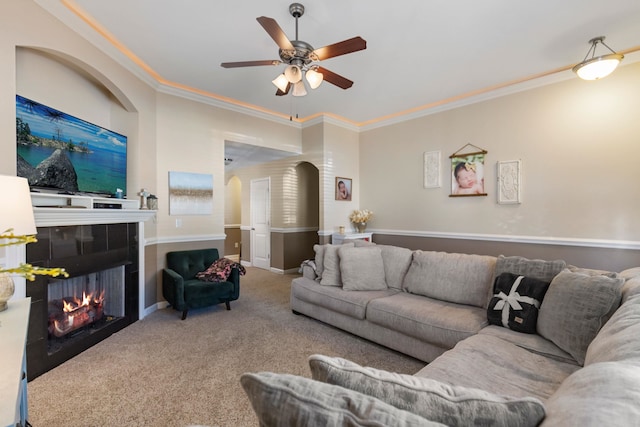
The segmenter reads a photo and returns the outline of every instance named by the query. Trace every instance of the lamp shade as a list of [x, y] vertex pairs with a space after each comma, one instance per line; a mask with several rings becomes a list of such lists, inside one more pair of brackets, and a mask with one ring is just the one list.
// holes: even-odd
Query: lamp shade
[[313, 69], [310, 69], [306, 71], [305, 76], [308, 83], [311, 88], [311, 89], [315, 89], [320, 86], [323, 80], [323, 74]]
[[284, 73], [285, 76], [287, 80], [291, 83], [295, 83], [299, 82], [302, 78], [302, 72], [300, 68], [296, 65], [290, 65], [285, 68]]
[[304, 82], [301, 80], [299, 81], [293, 85], [293, 96], [299, 97], [302, 96], [306, 96], [307, 94], [306, 87], [305, 89]]
[[275, 86], [283, 92], [286, 92], [289, 82], [287, 79], [284, 74], [280, 74], [272, 82]]
[[0, 209], [0, 233], [4, 233], [8, 229], [13, 229], [13, 234], [17, 236], [28, 235], [36, 235], [36, 229], [29, 187], [27, 179], [21, 177], [0, 175], [0, 188], [3, 188], [3, 203]]
[[581, 78], [585, 80], [596, 80], [607, 76], [615, 70], [623, 58], [623, 54], [609, 54], [589, 59], [573, 67], [573, 71]]

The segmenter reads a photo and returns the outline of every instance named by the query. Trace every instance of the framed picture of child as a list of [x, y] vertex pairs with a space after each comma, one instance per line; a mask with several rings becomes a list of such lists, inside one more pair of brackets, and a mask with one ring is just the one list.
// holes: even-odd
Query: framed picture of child
[[450, 197], [477, 196], [487, 196], [484, 186], [484, 163], [486, 151], [466, 154], [455, 154], [451, 156], [451, 180], [452, 184]]
[[340, 177], [335, 177], [335, 190], [336, 192], [335, 199], [341, 201], [352, 201], [352, 179]]

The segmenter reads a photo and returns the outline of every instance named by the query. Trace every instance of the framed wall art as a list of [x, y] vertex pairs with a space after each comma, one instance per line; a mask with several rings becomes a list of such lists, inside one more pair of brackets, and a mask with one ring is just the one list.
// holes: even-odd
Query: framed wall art
[[441, 187], [441, 152], [439, 151], [424, 152], [424, 188], [437, 188]]
[[[484, 186], [484, 182], [485, 178], [484, 171], [485, 156], [488, 152], [471, 144], [467, 144], [450, 156], [451, 162], [451, 192], [450, 197], [481, 196], [487, 196]], [[467, 152], [463, 151], [469, 147], [477, 151]]]
[[335, 177], [335, 199], [341, 201], [352, 201], [352, 179], [348, 178], [340, 177]]
[[498, 187], [497, 196], [497, 202], [500, 204], [517, 204], [521, 203], [521, 160], [513, 160], [509, 161], [498, 161], [497, 164]]
[[209, 215], [213, 213], [213, 175], [209, 174], [174, 172], [169, 171], [169, 215]]

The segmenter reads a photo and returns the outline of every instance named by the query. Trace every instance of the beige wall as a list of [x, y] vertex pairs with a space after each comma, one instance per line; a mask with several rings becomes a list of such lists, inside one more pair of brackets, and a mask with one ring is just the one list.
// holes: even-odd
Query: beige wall
[[[360, 180], [365, 184], [360, 199], [361, 205], [376, 212], [370, 228], [380, 231], [411, 234], [430, 233], [511, 236], [529, 236], [540, 239], [578, 239], [640, 242], [640, 227], [637, 220], [640, 207], [639, 189], [634, 188], [639, 176], [637, 161], [640, 157], [640, 121], [637, 116], [640, 106], [640, 63], [620, 67], [611, 77], [595, 82], [585, 82], [577, 78], [362, 133], [360, 141]], [[468, 143], [487, 149], [485, 187], [488, 197], [449, 198], [451, 186], [449, 156]], [[522, 159], [522, 203], [518, 205], [500, 205], [496, 203], [496, 161]], [[441, 150], [443, 186], [436, 189], [423, 189], [423, 152]]]

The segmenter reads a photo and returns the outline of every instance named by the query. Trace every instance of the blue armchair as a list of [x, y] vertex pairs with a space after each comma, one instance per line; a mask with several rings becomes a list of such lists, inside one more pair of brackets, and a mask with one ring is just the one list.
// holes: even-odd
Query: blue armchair
[[222, 303], [225, 303], [227, 310], [230, 310], [230, 302], [239, 298], [240, 271], [236, 268], [232, 269], [231, 274], [226, 282], [216, 283], [206, 282], [196, 278], [196, 274], [207, 269], [211, 264], [219, 258], [219, 254], [217, 248], [193, 250], [168, 252], [166, 255], [167, 267], [163, 269], [162, 284], [163, 296], [175, 310], [182, 310], [182, 320], [186, 319], [188, 310], [192, 308], [200, 308]]

